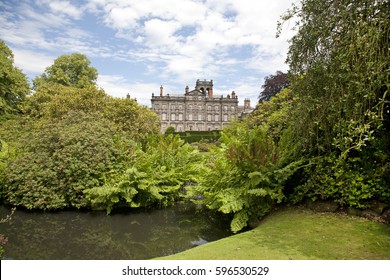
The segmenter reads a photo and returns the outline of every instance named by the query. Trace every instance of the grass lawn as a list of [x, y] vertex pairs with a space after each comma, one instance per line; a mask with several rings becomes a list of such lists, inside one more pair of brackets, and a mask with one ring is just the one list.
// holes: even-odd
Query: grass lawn
[[364, 259], [390, 259], [390, 226], [385, 224], [366, 220], [361, 218], [331, 213], [320, 213], [305, 209], [297, 208], [287, 208], [276, 212], [265, 218], [258, 227], [250, 231], [242, 233], [197, 247], [177, 254], [158, 259], [188, 260], [195, 259], [201, 260], [214, 259], [243, 259], [298, 260], [321, 259], [326, 260], [347, 259], [351, 260]]

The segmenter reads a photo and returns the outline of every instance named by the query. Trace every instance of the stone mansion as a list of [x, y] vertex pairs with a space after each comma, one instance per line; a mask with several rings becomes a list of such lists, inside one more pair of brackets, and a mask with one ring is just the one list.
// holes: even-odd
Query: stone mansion
[[213, 91], [213, 80], [196, 80], [195, 89], [190, 91], [188, 85], [185, 88], [185, 94], [170, 94], [164, 95], [163, 88], [161, 85], [159, 95], [152, 94], [151, 104], [153, 109], [161, 118], [161, 132], [164, 132], [170, 126], [174, 127], [176, 131], [196, 131], [219, 130], [229, 124], [229, 120], [237, 118], [249, 113], [253, 110], [250, 105], [250, 99], [244, 99], [244, 106], [238, 106], [238, 97], [234, 91], [226, 96], [220, 95], [215, 95]]

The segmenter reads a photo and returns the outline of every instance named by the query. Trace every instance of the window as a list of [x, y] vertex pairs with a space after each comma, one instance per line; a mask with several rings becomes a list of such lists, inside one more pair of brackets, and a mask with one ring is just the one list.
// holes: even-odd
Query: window
[[161, 114], [162, 121], [166, 121], [167, 120], [167, 116], [166, 113], [162, 113], [162, 116]]
[[212, 118], [211, 114], [208, 114], [208, 121], [211, 121]]
[[208, 109], [208, 111], [211, 111], [211, 106], [209, 104]]
[[227, 111], [227, 106], [225, 104], [224, 109], [224, 111]]
[[179, 110], [182, 110], [183, 109], [181, 104], [180, 106], [179, 104]]
[[189, 110], [192, 110], [192, 105], [189, 105]]
[[215, 110], [218, 111], [219, 110], [219, 106], [215, 106]]
[[183, 114], [179, 114], [179, 121], [182, 121], [183, 119]]
[[166, 105], [162, 105], [162, 109], [166, 109]]
[[226, 114], [224, 114], [224, 121], [227, 122], [228, 120], [228, 115]]
[[174, 110], [175, 110], [175, 105], [171, 105], [171, 109]]
[[235, 112], [233, 111], [235, 111], [235, 107], [233, 106], [231, 106], [231, 111]]
[[176, 114], [175, 116], [175, 114], [171, 114], [171, 120], [174, 121], [175, 121]]
[[219, 121], [219, 115], [215, 115], [215, 121]]
[[198, 120], [201, 121], [202, 119], [202, 114], [198, 114]]
[[193, 117], [192, 119], [192, 114], [189, 114], [189, 121], [192, 121]]

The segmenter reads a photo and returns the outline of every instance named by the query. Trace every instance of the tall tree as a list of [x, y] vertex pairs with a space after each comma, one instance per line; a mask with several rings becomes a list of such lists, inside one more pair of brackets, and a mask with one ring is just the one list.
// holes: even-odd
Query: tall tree
[[16, 111], [18, 106], [23, 100], [30, 91], [30, 87], [25, 74], [23, 74], [21, 70], [14, 66], [14, 57], [12, 52], [9, 48], [4, 42], [0, 40], [0, 117], [7, 113], [11, 113]]
[[85, 88], [91, 86], [96, 86], [96, 81], [98, 76], [98, 72], [94, 67], [90, 66], [91, 62], [84, 54], [75, 53], [70, 55], [63, 55], [57, 58], [54, 62], [54, 64], [46, 68], [45, 72], [39, 77], [33, 80], [34, 88], [35, 90], [43, 83], [48, 82], [57, 83], [66, 86], [70, 86], [78, 88]]
[[275, 75], [270, 75], [265, 77], [264, 82], [262, 86], [262, 90], [259, 95], [259, 101], [269, 100], [270, 98], [278, 93], [283, 89], [288, 87], [290, 85], [290, 81], [288, 79], [287, 74], [282, 72], [283, 71], [277, 71]]
[[307, 181], [295, 190], [297, 200], [307, 197], [313, 199], [331, 199], [343, 206], [365, 208], [370, 206], [370, 200], [378, 200], [386, 203], [390, 202], [390, 137], [389, 114], [390, 97], [389, 93], [390, 39], [390, 11], [389, 0], [329, 0], [325, 1], [309, 0], [301, 0], [300, 6], [294, 6], [282, 19], [297, 19], [296, 34], [291, 40], [288, 56], [289, 68], [293, 78], [291, 89], [297, 101], [293, 109], [292, 119], [284, 136], [289, 135], [289, 145], [284, 150], [292, 160], [303, 157], [311, 163], [300, 177]]
[[388, 0], [331, 0], [327, 1], [307, 0], [302, 0], [300, 6], [295, 6], [281, 19], [286, 20], [297, 18], [297, 34], [292, 38], [287, 60], [293, 77], [292, 90], [299, 98], [302, 108], [297, 114], [295, 131], [299, 134], [297, 137], [303, 146], [300, 150], [319, 155], [336, 149], [345, 155], [354, 150], [358, 151], [373, 139], [374, 134], [381, 133], [388, 136], [389, 122], [389, 64], [390, 12]]

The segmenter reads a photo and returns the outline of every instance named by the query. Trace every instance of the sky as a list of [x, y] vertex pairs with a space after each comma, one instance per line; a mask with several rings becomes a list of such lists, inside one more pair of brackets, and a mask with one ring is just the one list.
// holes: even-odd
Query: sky
[[141, 104], [149, 106], [152, 93], [158, 93], [161, 84], [164, 88], [164, 93], [183, 94], [186, 86], [193, 90], [197, 79], [214, 81], [214, 94], [225, 96], [235, 90], [242, 105], [244, 98], [251, 98], [252, 105], [256, 104], [265, 77], [278, 71], [287, 71], [289, 67], [285, 64], [288, 48], [288, 40], [293, 35], [287, 23], [280, 37], [276, 39], [276, 26], [280, 16], [289, 9], [295, 0], [101, 0], [67, 1], [61, 0], [0, 0], [0, 37], [13, 52], [15, 63], [31, 80], [40, 75], [62, 54], [80, 53], [85, 54], [99, 73], [97, 84], [112, 96], [125, 97], [128, 93]]

